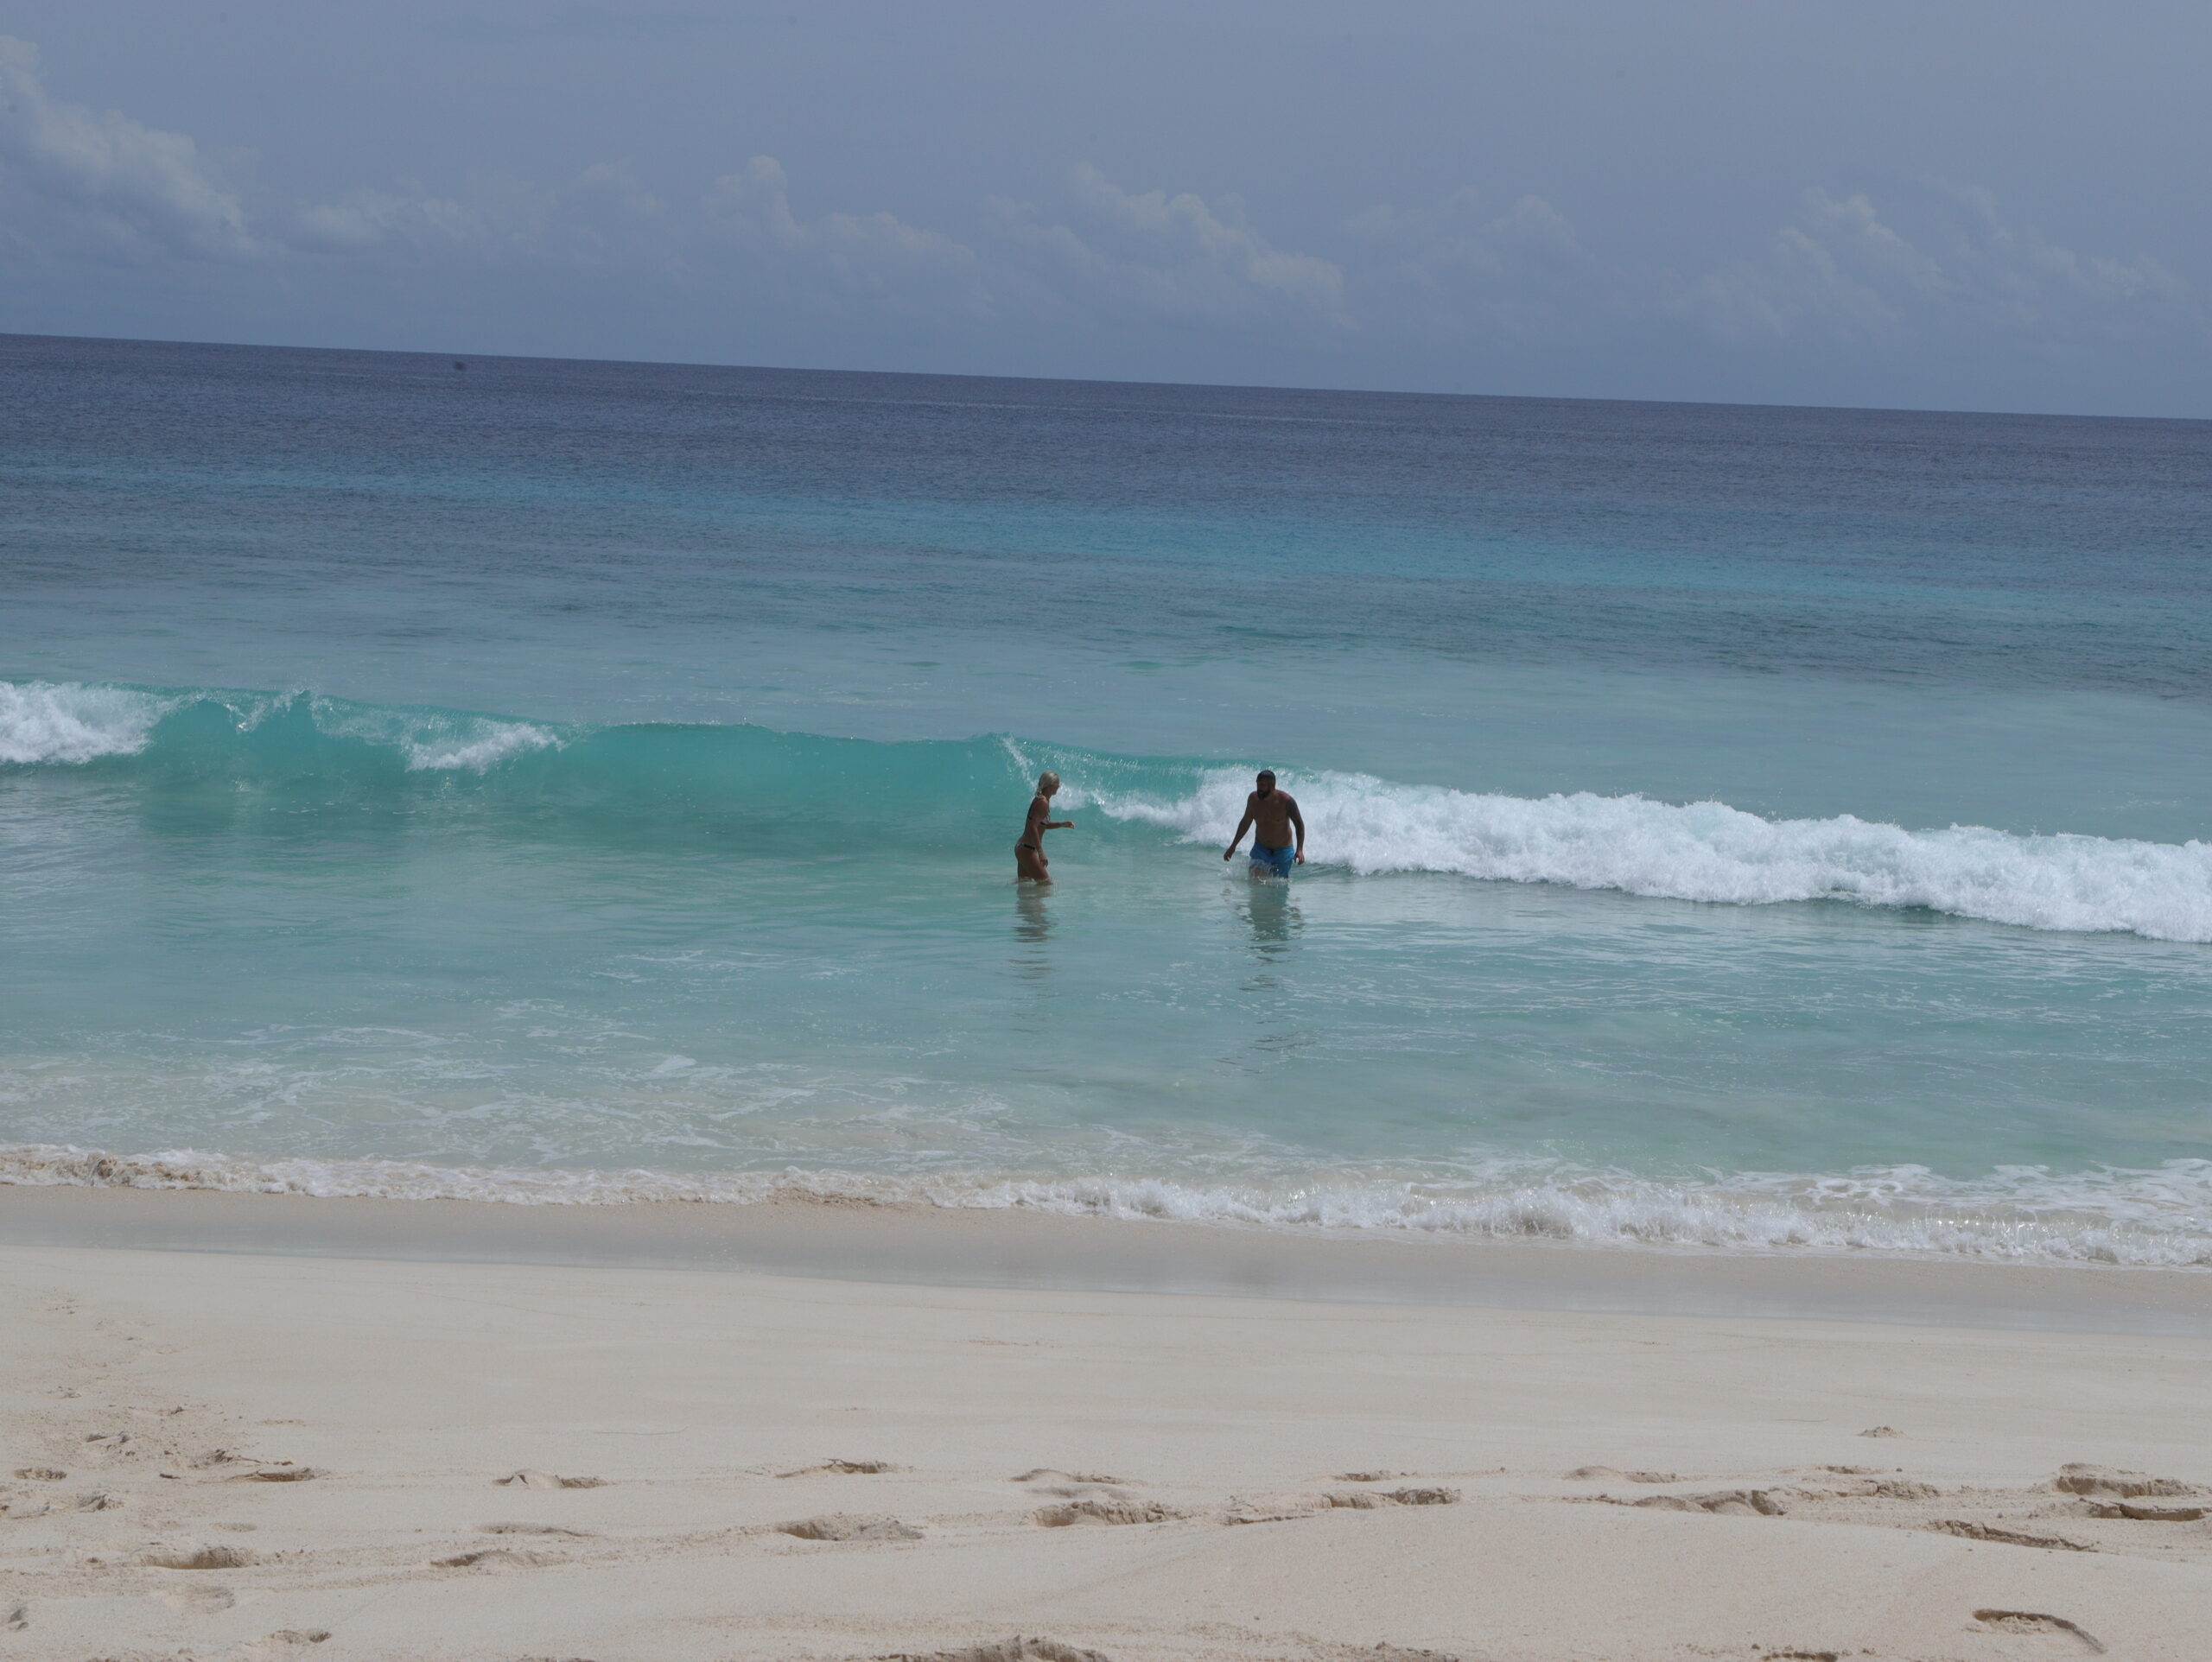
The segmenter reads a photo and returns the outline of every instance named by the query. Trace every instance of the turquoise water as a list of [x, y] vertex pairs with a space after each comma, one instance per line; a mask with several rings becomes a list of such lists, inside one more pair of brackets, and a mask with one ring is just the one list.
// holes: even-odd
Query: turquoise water
[[[741, 1201], [779, 1186], [1276, 1225], [1677, 1244], [2211, 1264], [2212, 642], [2212, 425], [1100, 386], [20, 340], [0, 342], [0, 1166], [21, 1181], [121, 1181], [590, 1201], [672, 1194]], [[1218, 858], [1252, 768], [1269, 764], [1305, 804], [1312, 860], [1289, 884], [1256, 883]], [[1036, 771], [1068, 779], [1049, 893], [1016, 887], [1009, 851]]]

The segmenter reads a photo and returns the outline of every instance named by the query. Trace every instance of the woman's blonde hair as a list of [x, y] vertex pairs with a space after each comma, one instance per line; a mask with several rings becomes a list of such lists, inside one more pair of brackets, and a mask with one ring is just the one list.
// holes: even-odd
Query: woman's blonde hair
[[1046, 771], [1039, 776], [1038, 785], [1039, 792], [1046, 792], [1058, 788], [1061, 782], [1056, 772]]

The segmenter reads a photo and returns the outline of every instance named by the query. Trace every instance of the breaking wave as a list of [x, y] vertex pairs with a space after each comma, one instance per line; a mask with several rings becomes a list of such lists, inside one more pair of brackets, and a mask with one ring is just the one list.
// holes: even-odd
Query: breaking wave
[[144, 750], [156, 726], [180, 701], [134, 688], [102, 685], [0, 682], [0, 764], [20, 765], [42, 764], [81, 764], [103, 757], [130, 755]]
[[[1069, 783], [1071, 805], [1092, 804], [1129, 833], [1164, 831], [1185, 842], [1226, 841], [1239, 815], [1249, 774], [1241, 768], [1080, 751], [1007, 739], [880, 742], [696, 723], [588, 726], [345, 701], [317, 695], [154, 689], [79, 683], [0, 682], [0, 765], [125, 770], [153, 789], [310, 790], [303, 812], [409, 803], [432, 791], [441, 802], [625, 813], [652, 802], [752, 824], [803, 825], [810, 836], [881, 836], [868, 796], [894, 796], [916, 847], [1000, 848], [1014, 794], [1039, 765], [1053, 765]], [[1770, 819], [1717, 802], [1680, 803], [1574, 791], [1535, 798], [1402, 783], [1353, 773], [1284, 771], [1284, 782], [1303, 802], [1314, 867], [1369, 875], [1423, 872], [1732, 905], [1834, 900], [1872, 907], [1921, 909], [2050, 931], [2120, 932], [2181, 942], [2212, 942], [2212, 842], [2164, 843], [2072, 834], [2026, 834], [1975, 826], [1917, 829], [1859, 818]]]
[[[1317, 856], [1360, 872], [1436, 872], [1486, 879], [1552, 884], [1699, 902], [1748, 904], [1827, 899], [1935, 911], [2046, 930], [2124, 932], [2175, 942], [2212, 942], [2212, 842], [2169, 844], [2069, 834], [2018, 834], [1972, 825], [1922, 831], [1847, 816], [1774, 821], [1714, 801], [1681, 804], [1580, 792], [1535, 799], [1397, 783], [1358, 774], [1285, 775], [1298, 796]], [[1096, 804], [1110, 815], [1161, 826], [1188, 841], [1226, 841], [1249, 788], [1244, 773], [1220, 771], [1188, 794], [1170, 799], [1101, 791]]]

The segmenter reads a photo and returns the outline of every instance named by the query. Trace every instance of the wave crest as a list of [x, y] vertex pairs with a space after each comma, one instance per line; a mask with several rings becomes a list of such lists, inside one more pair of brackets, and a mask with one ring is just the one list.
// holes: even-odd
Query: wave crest
[[[899, 798], [912, 841], [935, 848], [996, 847], [1037, 765], [1047, 762], [1068, 782], [1070, 806], [1089, 802], [1127, 826], [1159, 828], [1188, 842], [1225, 841], [1240, 814], [1249, 776], [1240, 769], [987, 739], [882, 742], [783, 733], [743, 725], [568, 726], [461, 712], [352, 702], [320, 695], [160, 690], [79, 683], [0, 682], [0, 764], [124, 765], [162, 780], [269, 786], [315, 781], [315, 801], [403, 801], [410, 789], [445, 802], [529, 802], [632, 815], [657, 802], [758, 825], [791, 824], [817, 837], [825, 825], [851, 823], [879, 836], [873, 815], [854, 822], [856, 780]], [[2044, 930], [2126, 933], [2178, 942], [2212, 942], [2212, 842], [2164, 843], [2074, 834], [2023, 834], [1971, 825], [1920, 830], [1858, 818], [1769, 819], [1719, 802], [1677, 802], [1581, 792], [1533, 798], [1397, 783], [1354, 772], [1285, 771], [1306, 812], [1315, 862], [1370, 875], [1421, 872], [1735, 905], [1834, 899], [1879, 908], [1916, 908]]]
[[0, 764], [80, 764], [105, 757], [136, 754], [147, 747], [159, 722], [183, 701], [178, 698], [124, 687], [92, 683], [0, 682]]
[[[1878, 907], [1916, 908], [2052, 931], [2124, 932], [2174, 942], [2212, 942], [2212, 842], [2165, 844], [2069, 834], [2024, 835], [1973, 826], [1922, 831], [1855, 818], [1770, 820], [1714, 801], [1676, 805], [1632, 795], [1557, 794], [1539, 799], [1400, 784], [1360, 774], [1319, 773], [1284, 777], [1300, 799], [1314, 859], [1363, 872], [1435, 872], [1478, 879], [1553, 884], [1690, 901], [1749, 904], [1834, 898]], [[1089, 798], [1110, 816], [1161, 826], [1190, 842], [1227, 841], [1243, 808], [1247, 776], [1224, 770], [1210, 773], [1194, 792], [1173, 798], [1095, 790]]]

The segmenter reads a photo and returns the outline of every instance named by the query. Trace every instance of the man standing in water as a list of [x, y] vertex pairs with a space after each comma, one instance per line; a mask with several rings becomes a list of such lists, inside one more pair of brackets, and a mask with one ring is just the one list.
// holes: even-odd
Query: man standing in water
[[1302, 864], [1306, 828], [1295, 798], [1276, 788], [1274, 774], [1264, 770], [1256, 776], [1257, 790], [1249, 794], [1244, 813], [1223, 860], [1231, 860], [1248, 828], [1255, 831], [1250, 859], [1255, 872], [1265, 872], [1287, 879], [1294, 864]]
[[1060, 780], [1055, 772], [1046, 771], [1040, 775], [1036, 793], [1029, 807], [1024, 831], [1015, 847], [1018, 880], [1051, 883], [1048, 864], [1042, 847], [1043, 833], [1050, 829], [1073, 828], [1073, 821], [1052, 821], [1046, 817], [1050, 811], [1050, 800], [1060, 788]]

